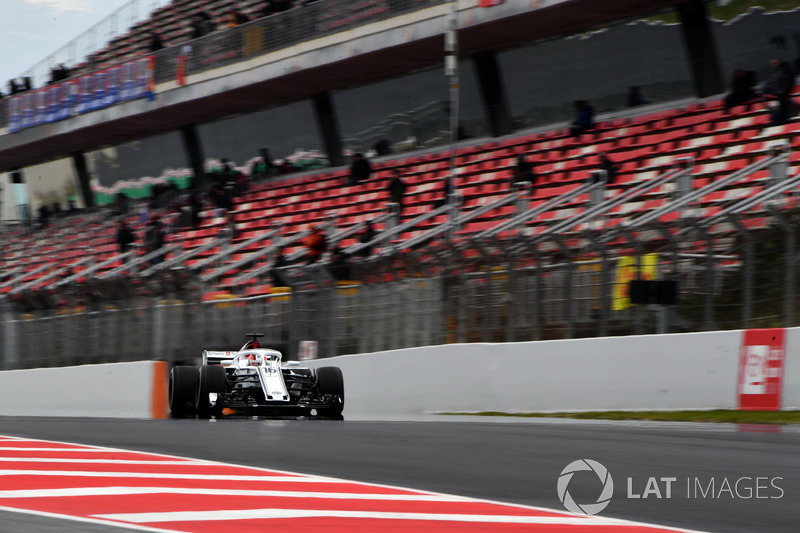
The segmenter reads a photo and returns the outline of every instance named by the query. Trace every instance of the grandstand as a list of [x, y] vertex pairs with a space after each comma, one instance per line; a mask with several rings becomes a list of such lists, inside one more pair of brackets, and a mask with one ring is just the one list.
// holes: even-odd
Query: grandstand
[[[562, 124], [463, 142], [454, 150], [433, 148], [375, 159], [370, 180], [346, 187], [347, 167], [333, 167], [276, 177], [255, 176], [248, 190], [234, 199], [232, 234], [228, 218], [207, 203], [198, 228], [177, 227], [168, 234], [163, 263], [152, 267], [142, 250], [121, 257], [106, 210], [91, 210], [53, 220], [45, 231], [11, 226], [4, 234], [2, 291], [6, 296], [6, 314], [23, 320], [5, 322], [2, 338], [18, 355], [5, 361], [6, 368], [55, 364], [26, 345], [44, 325], [56, 332], [57, 353], [84, 353], [75, 362], [130, 358], [142, 353], [178, 361], [192, 348], [224, 345], [242, 323], [267, 324], [267, 338], [293, 355], [299, 340], [318, 339], [325, 356], [446, 342], [507, 341], [794, 324], [794, 228], [800, 122], [773, 126], [762, 102], [754, 100], [726, 114], [719, 94], [600, 116], [595, 129], [575, 139]], [[331, 242], [352, 252], [358, 249], [357, 231], [370, 219], [379, 229], [373, 257], [351, 260], [349, 280], [334, 279], [323, 264], [304, 266], [302, 238], [311, 223], [323, 223]], [[154, 28], [179, 41], [187, 2], [175, 1], [91, 58], [95, 64], [123, 62], [142, 50], [140, 36]], [[655, 294], [650, 304], [632, 305], [627, 293], [631, 279], [677, 281], [679, 300], [666, 306]], [[394, 170], [400, 170], [408, 186], [402, 220], [388, 202], [387, 181]], [[533, 163], [537, 178], [530, 187], [512, 185], [517, 156], [521, 153]], [[287, 286], [274, 287], [270, 266], [280, 246], [296, 264], [282, 272]], [[592, 182], [602, 152], [621, 165], [613, 184], [605, 184], [601, 174]], [[447, 175], [454, 175], [457, 192], [442, 209], [432, 209]], [[124, 218], [139, 236], [144, 232], [144, 222], [135, 208]], [[158, 210], [169, 226], [181, 215], [171, 205]], [[231, 3], [207, 2], [208, 10], [220, 17]], [[243, 2], [237, 8], [253, 11], [257, 3]], [[187, 345], [187, 332], [197, 332]]]

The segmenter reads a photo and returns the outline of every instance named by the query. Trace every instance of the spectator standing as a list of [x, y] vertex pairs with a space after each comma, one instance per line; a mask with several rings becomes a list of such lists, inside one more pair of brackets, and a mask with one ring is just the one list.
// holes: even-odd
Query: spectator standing
[[205, 11], [200, 11], [191, 17], [190, 21], [191, 31], [191, 38], [194, 39], [202, 37], [212, 32], [216, 29], [212, 17]]
[[600, 152], [600, 169], [606, 171], [606, 184], [609, 185], [613, 184], [616, 179], [617, 174], [619, 169], [619, 164], [611, 160], [605, 152]]
[[273, 175], [278, 171], [272, 159], [270, 152], [267, 148], [261, 148], [259, 151], [259, 156], [252, 164], [250, 171], [251, 176], [257, 175], [260, 176], [269, 176]]
[[233, 204], [227, 189], [222, 183], [216, 183], [211, 190], [211, 203], [218, 209], [214, 216], [220, 216], [226, 212], [233, 209]]
[[360, 153], [355, 153], [352, 157], [352, 161], [350, 169], [350, 176], [347, 185], [354, 185], [366, 180], [370, 177], [372, 170], [370, 162]]
[[148, 48], [150, 52], [156, 52], [163, 49], [165, 46], [163, 41], [159, 33], [155, 32], [150, 32], [150, 38]]
[[517, 162], [514, 170], [514, 174], [512, 180], [512, 186], [518, 183], [530, 182], [533, 185], [536, 179], [536, 176], [533, 170], [533, 165], [526, 158], [524, 154], [517, 155]]
[[731, 108], [742, 104], [752, 100], [755, 96], [755, 92], [753, 88], [755, 84], [752, 74], [749, 74], [741, 69], [735, 69], [732, 76], [731, 83], [731, 92], [724, 98], [724, 105], [725, 113], [729, 112]]
[[349, 262], [345, 253], [340, 247], [336, 246], [331, 253], [330, 260], [327, 268], [333, 278], [338, 281], [342, 281], [351, 279], [350, 273]]
[[202, 200], [199, 194], [195, 193], [191, 193], [189, 201], [189, 208], [190, 224], [193, 229], [198, 229], [201, 223], [200, 213], [203, 207]]
[[232, 9], [229, 13], [227, 17], [227, 21], [226, 28], [232, 28], [245, 23], [249, 21], [248, 17], [243, 13], [236, 9]]
[[[162, 248], [165, 241], [163, 227], [158, 217], [154, 216], [149, 221], [145, 229], [144, 241], [145, 253], [151, 253]], [[163, 255], [160, 255], [150, 260], [150, 265], [155, 266], [163, 261]]]
[[318, 262], [327, 248], [327, 239], [321, 228], [317, 225], [311, 225], [311, 231], [304, 241], [304, 244], [307, 250], [306, 260], [307, 264]]
[[764, 96], [775, 98], [778, 105], [772, 113], [772, 125], [778, 125], [786, 123], [793, 115], [794, 107], [794, 103], [791, 98], [791, 93], [794, 86], [794, 75], [788, 63], [775, 57], [771, 62], [772, 68], [772, 74], [764, 90]]
[[280, 246], [277, 251], [277, 254], [273, 262], [270, 272], [273, 286], [277, 287], [282, 286], [286, 286], [285, 278], [280, 269], [285, 267], [290, 264], [285, 255], [285, 246]]
[[577, 137], [589, 130], [595, 127], [594, 118], [595, 112], [594, 107], [590, 105], [588, 101], [584, 100], [579, 100], [574, 102], [575, 114], [575, 119], [572, 123], [571, 130], [571, 135]]
[[455, 192], [455, 188], [453, 183], [449, 175], [441, 178], [442, 184], [442, 196], [434, 202], [433, 209], [437, 209], [447, 204], [449, 199]]
[[133, 233], [127, 225], [124, 219], [120, 219], [117, 223], [116, 241], [119, 247], [119, 253], [122, 254], [126, 253], [130, 248], [131, 244], [135, 241], [135, 237]]
[[649, 103], [644, 97], [641, 92], [640, 86], [630, 86], [627, 97], [627, 103], [628, 107], [634, 107], [644, 105]]
[[48, 226], [50, 215], [50, 211], [47, 205], [42, 204], [39, 208], [38, 213], [39, 211], [39, 228], [44, 229]]
[[408, 186], [402, 178], [399, 169], [395, 169], [387, 187], [387, 190], [389, 194], [390, 202], [394, 203], [398, 205], [398, 217], [402, 215], [404, 196]]
[[[364, 244], [370, 243], [377, 236], [377, 232], [374, 227], [371, 221], [365, 221], [365, 227], [362, 231], [359, 236], [359, 243]], [[361, 249], [358, 255], [361, 257], [365, 258], [371, 255], [373, 250], [373, 246], [366, 246], [362, 249]]]

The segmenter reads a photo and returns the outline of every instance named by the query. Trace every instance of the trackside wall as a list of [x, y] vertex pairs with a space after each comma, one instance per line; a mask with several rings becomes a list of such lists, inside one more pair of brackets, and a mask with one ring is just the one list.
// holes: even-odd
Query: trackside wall
[[[736, 408], [742, 331], [714, 332], [515, 343], [443, 345], [337, 357], [307, 362], [311, 366], [339, 366], [344, 373], [346, 397], [345, 417], [405, 416], [447, 411], [554, 411]], [[140, 362], [0, 372], [0, 416], [69, 416], [138, 418], [165, 418], [168, 368], [165, 362]], [[800, 408], [800, 327], [786, 330], [786, 352], [782, 408]]]
[[167, 414], [167, 363], [152, 361], [78, 366], [72, 367], [5, 371], [0, 373], [0, 415], [6, 416], [102, 417], [119, 418], [164, 418]]
[[[715, 408], [735, 409], [737, 404], [738, 369], [742, 331], [716, 332], [499, 344], [473, 344], [426, 347], [371, 354], [352, 355], [313, 361], [311, 366], [337, 365], [343, 370], [346, 390], [345, 416], [405, 415], [447, 411], [539, 411], [708, 409]], [[800, 346], [800, 328], [787, 330], [783, 408], [800, 407], [800, 360], [796, 347]]]

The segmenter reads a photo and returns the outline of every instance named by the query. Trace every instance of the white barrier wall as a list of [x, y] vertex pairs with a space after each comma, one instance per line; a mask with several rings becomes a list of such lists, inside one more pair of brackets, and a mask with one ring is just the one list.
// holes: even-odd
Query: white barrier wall
[[[345, 376], [345, 417], [400, 416], [449, 411], [550, 411], [736, 408], [742, 331], [581, 339], [518, 343], [444, 345], [338, 357], [307, 362], [312, 366], [340, 366]], [[0, 416], [65, 416], [147, 418], [166, 417], [167, 365], [163, 362], [138, 362], [0, 372]], [[783, 408], [800, 408], [800, 358], [793, 347], [800, 346], [800, 328], [787, 329]]]
[[138, 362], [8, 371], [0, 372], [0, 416], [104, 417], [119, 418], [162, 418], [166, 416], [167, 365], [162, 362], [145, 361]]
[[[313, 361], [310, 366], [339, 365], [345, 377], [345, 416], [371, 416], [413, 414], [448, 411], [554, 411], [736, 408], [741, 331], [617, 337], [520, 343], [446, 345], [340, 357]], [[800, 329], [788, 331], [784, 407], [800, 406], [800, 361], [791, 348], [800, 344]]]

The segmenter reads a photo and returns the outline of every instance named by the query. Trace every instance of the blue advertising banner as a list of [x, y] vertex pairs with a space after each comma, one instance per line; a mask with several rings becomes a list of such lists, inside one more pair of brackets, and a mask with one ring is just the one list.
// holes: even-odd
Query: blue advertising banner
[[102, 109], [123, 101], [147, 97], [151, 100], [155, 88], [153, 77], [153, 56], [147, 56], [129, 62], [24, 93], [10, 98], [8, 127], [11, 133], [42, 124], [56, 122], [80, 114]]

